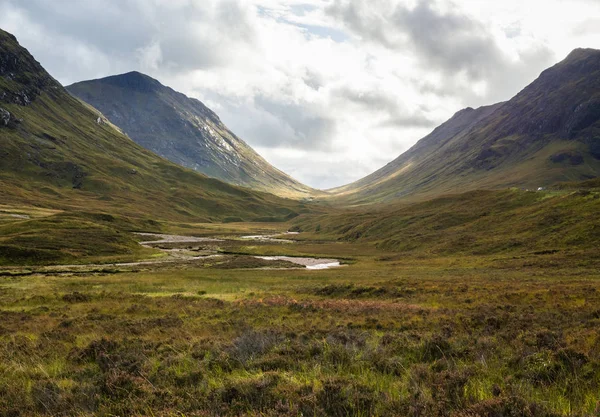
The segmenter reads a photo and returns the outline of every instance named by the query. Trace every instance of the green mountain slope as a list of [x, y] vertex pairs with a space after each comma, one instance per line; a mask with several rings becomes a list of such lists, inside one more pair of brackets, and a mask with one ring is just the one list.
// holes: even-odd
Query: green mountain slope
[[198, 100], [189, 98], [182, 94], [164, 86], [158, 81], [138, 72], [108, 77], [103, 79], [80, 82], [66, 88], [73, 94], [98, 109], [112, 122], [118, 126], [138, 144], [178, 164], [227, 182], [288, 197], [307, 197], [317, 192], [293, 179], [271, 165], [243, 141], [226, 128], [218, 116]]
[[[460, 194], [449, 195], [422, 202], [403, 204], [398, 203], [358, 209], [341, 214], [329, 215], [307, 215], [294, 220], [296, 227], [304, 233], [305, 238], [366, 242], [388, 251], [421, 256], [440, 255], [483, 255], [507, 253], [529, 254], [534, 253], [544, 254], [558, 252], [585, 252], [597, 260], [600, 241], [600, 188], [598, 183], [580, 183], [567, 186], [564, 191], [546, 192], [523, 191], [516, 189], [471, 191]], [[587, 258], [581, 255], [573, 255], [582, 260]]]
[[0, 31], [0, 186], [3, 204], [36, 205], [60, 209], [105, 211], [130, 216], [147, 216], [155, 219], [184, 220], [221, 220], [231, 216], [249, 220], [262, 218], [283, 219], [302, 208], [297, 202], [233, 186], [180, 167], [159, 157], [136, 144], [105, 121], [99, 113], [72, 96], [40, 66], [30, 54], [8, 33]]
[[474, 110], [469, 108], [460, 112], [387, 166], [352, 184], [331, 191], [337, 199], [358, 203], [384, 201], [406, 196], [423, 199], [445, 193], [477, 189], [515, 187], [532, 188], [545, 187], [561, 181], [580, 181], [600, 175], [600, 50], [580, 49], [574, 51], [562, 62], [543, 72], [540, 77], [510, 101]]

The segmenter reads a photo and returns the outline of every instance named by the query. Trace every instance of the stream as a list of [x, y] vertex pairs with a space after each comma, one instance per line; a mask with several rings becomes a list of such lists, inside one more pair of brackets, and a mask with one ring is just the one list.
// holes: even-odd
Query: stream
[[[186, 244], [190, 245], [208, 243], [216, 243], [238, 240], [264, 242], [274, 242], [288, 244], [292, 244], [296, 242], [288, 239], [278, 239], [276, 236], [297, 234], [290, 232], [284, 234], [268, 235], [244, 236], [232, 239], [209, 237], [199, 237], [150, 233], [134, 233], [144, 239], [138, 243], [144, 247], [159, 250], [168, 255], [158, 259], [129, 262], [98, 264], [81, 264], [42, 266], [37, 272], [66, 272], [65, 267], [69, 270], [83, 270], [92, 268], [129, 267], [184, 263], [185, 262], [222, 257], [226, 255], [218, 253], [218, 247], [198, 248], [187, 248], [177, 247], [177, 245]], [[340, 261], [335, 259], [283, 256], [254, 256], [254, 258], [270, 261], [286, 261], [298, 265], [298, 268], [305, 268], [309, 270], [323, 270], [341, 266]], [[242, 256], [240, 255], [228, 255], [232, 256]], [[0, 268], [1, 272], [5, 268]]]
[[[136, 234], [153, 240], [139, 242], [142, 246], [154, 248], [171, 254], [185, 251], [185, 249], [166, 249], [154, 246], [155, 245], [174, 243], [196, 243], [219, 242], [224, 242], [224, 239], [209, 237], [195, 237], [175, 235], [144, 233], [138, 233]], [[282, 256], [255, 256], [255, 258], [270, 261], [285, 261], [296, 264], [300, 267], [304, 267], [309, 270], [321, 270], [339, 267], [341, 266], [341, 261], [334, 259], [302, 257]], [[291, 244], [296, 242], [289, 239], [276, 238], [283, 234], [273, 234], [271, 235], [258, 235], [242, 236], [238, 239], [245, 240], [251, 240], [263, 242], [271, 242]], [[189, 260], [202, 259], [208, 256], [192, 257], [184, 257], [180, 259]], [[297, 232], [287, 232], [282, 235], [297, 235]], [[221, 255], [208, 255], [213, 257]], [[163, 261], [155, 261], [158, 263]], [[125, 264], [129, 266], [133, 264]]]

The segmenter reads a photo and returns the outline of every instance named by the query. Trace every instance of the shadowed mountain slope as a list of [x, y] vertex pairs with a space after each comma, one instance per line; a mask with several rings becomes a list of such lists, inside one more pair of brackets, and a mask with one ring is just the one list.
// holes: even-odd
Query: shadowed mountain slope
[[563, 181], [580, 181], [600, 176], [600, 51], [591, 49], [579, 49], [572, 52], [565, 60], [542, 73], [539, 78], [527, 87], [510, 101], [476, 109], [469, 108], [461, 111], [395, 160], [376, 172], [352, 184], [332, 190], [338, 199], [360, 204], [406, 197], [423, 199], [444, 193], [477, 189], [515, 187], [531, 188], [544, 187]]
[[74, 95], [98, 109], [112, 122], [118, 126], [138, 144], [176, 163], [215, 178], [234, 184], [289, 197], [306, 197], [318, 192], [303, 185], [271, 165], [226, 127], [215, 113], [198, 100], [186, 96], [139, 72], [130, 73], [73, 84], [66, 88]]
[[72, 96], [35, 61], [28, 51], [20, 46], [14, 36], [0, 30], [0, 176], [0, 189], [2, 193], [2, 204], [17, 204], [34, 205], [60, 209], [108, 211], [129, 216], [149, 216], [155, 219], [222, 220], [230, 217], [250, 220], [263, 219], [284, 219], [295, 214], [301, 207], [297, 202], [233, 186], [180, 167], [159, 157], [138, 145], [109, 124], [99, 112]]

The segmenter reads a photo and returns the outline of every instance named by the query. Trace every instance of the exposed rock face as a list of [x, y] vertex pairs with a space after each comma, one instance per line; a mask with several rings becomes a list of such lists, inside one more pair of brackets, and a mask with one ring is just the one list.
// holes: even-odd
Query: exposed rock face
[[17, 45], [15, 37], [0, 30], [0, 102], [25, 106], [30, 104], [43, 91], [51, 91], [60, 87], [57, 81], [53, 79], [29, 53], [23, 48]]
[[[109, 211], [117, 215], [130, 216], [133, 212], [147, 218], [209, 222], [235, 217], [247, 221], [265, 219], [286, 220], [296, 215], [300, 204], [268, 194], [240, 188], [184, 169], [142, 148], [109, 124], [98, 111], [76, 99], [57, 83], [12, 36], [0, 29], [0, 55], [1, 59], [0, 92], [0, 204], [30, 204], [48, 207], [64, 208], [68, 211]], [[96, 123], [100, 116], [103, 124]]]
[[17, 118], [7, 110], [0, 107], [0, 128], [5, 127], [14, 128], [24, 120]]

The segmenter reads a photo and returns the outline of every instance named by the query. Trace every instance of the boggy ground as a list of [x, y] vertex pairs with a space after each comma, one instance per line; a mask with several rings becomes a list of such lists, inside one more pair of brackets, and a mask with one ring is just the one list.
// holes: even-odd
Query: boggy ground
[[243, 242], [229, 251], [251, 255], [287, 254], [347, 258], [348, 267], [321, 271], [288, 270], [218, 269], [195, 264], [151, 266], [129, 271], [99, 270], [75, 273], [0, 276], [0, 416], [314, 416], [594, 416], [600, 413], [600, 274], [597, 260], [581, 254], [546, 253], [517, 256], [409, 257], [383, 252], [363, 244], [310, 242], [288, 246]]

